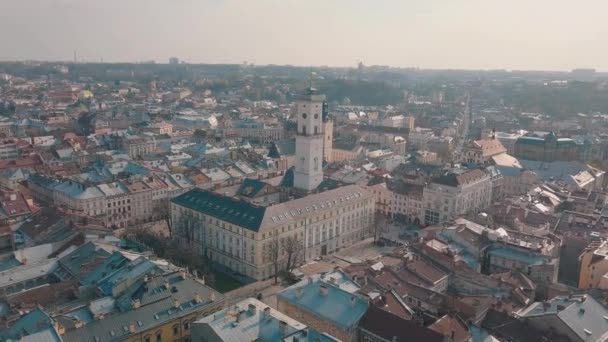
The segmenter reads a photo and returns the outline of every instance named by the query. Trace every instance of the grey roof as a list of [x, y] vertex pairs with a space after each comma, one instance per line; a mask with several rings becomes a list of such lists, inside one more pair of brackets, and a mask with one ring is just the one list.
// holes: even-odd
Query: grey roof
[[[170, 287], [148, 287], [147, 291], [159, 291], [170, 295], [159, 300], [119, 314], [109, 316], [86, 325], [82, 328], [69, 331], [62, 337], [64, 342], [90, 341], [107, 342], [114, 341], [131, 336], [164, 324], [168, 322], [203, 310], [211, 305], [217, 304], [224, 298], [220, 294], [191, 278], [182, 279], [178, 272], [158, 277], [169, 280]], [[129, 324], [135, 324], [135, 333], [129, 333]], [[200, 297], [200, 302], [196, 301], [197, 293]], [[179, 302], [179, 306], [175, 308], [175, 301]]]
[[268, 157], [272, 158], [279, 158], [287, 156], [295, 155], [295, 139], [288, 139], [290, 140], [277, 141], [272, 143], [269, 149]]
[[603, 340], [608, 337], [608, 323], [606, 317], [608, 317], [608, 310], [600, 303], [592, 297], [587, 295], [577, 295], [570, 298], [566, 296], [559, 296], [545, 302], [536, 302], [516, 313], [523, 318], [529, 318], [555, 315], [577, 335], [584, 341], [598, 341]]
[[[289, 336], [302, 330], [307, 328], [307, 326], [292, 318], [276, 310], [270, 308], [262, 302], [252, 298], [248, 298], [236, 304], [214, 314], [203, 318], [195, 322], [194, 325], [200, 326], [204, 329], [198, 329], [193, 326], [193, 339], [196, 340], [200, 330], [200, 334], [213, 333], [222, 341], [281, 341], [284, 336]], [[287, 332], [283, 334], [280, 327], [281, 321], [286, 323]], [[269, 308], [268, 315], [264, 315], [264, 308]], [[236, 322], [238, 314], [240, 320]]]

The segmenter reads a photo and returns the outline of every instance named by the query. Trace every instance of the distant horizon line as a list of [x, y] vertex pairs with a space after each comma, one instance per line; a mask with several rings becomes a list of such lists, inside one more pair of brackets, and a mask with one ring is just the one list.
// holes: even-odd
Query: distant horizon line
[[[284, 67], [325, 69], [357, 69], [358, 66], [305, 65], [268, 63], [269, 64], [243, 63], [224, 63], [202, 62], [189, 62], [181, 61], [175, 65], [168, 62], [159, 62], [155, 60], [129, 61], [84, 61], [62, 60], [50, 60], [26, 59], [24, 60], [0, 60], [0, 64], [23, 64], [32, 63], [55, 64], [64, 64], [68, 65], [81, 64], [106, 64], [110, 65], [114, 64], [155, 65], [174, 65], [178, 66], [197, 65], [224, 65], [241, 66], [264, 67], [275, 66]], [[364, 65], [366, 67], [373, 67], [406, 70], [449, 71], [460, 71], [505, 72], [509, 73], [514, 72], [531, 72], [554, 73], [572, 73], [576, 71], [591, 71], [595, 73], [607, 73], [608, 71], [599, 70], [591, 67], [579, 67], [568, 70], [548, 69], [518, 69], [498, 68], [480, 69], [470, 68], [441, 68], [419, 67], [407, 66], [409, 67], [376, 64]]]

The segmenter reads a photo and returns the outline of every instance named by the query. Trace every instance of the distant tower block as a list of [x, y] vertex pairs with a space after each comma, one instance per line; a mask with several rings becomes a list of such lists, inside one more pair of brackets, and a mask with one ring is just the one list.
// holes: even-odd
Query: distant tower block
[[296, 154], [294, 178], [294, 187], [301, 190], [307, 191], [311, 191], [317, 188], [323, 180], [323, 175], [322, 166], [324, 154], [324, 138], [323, 105], [325, 100], [325, 96], [318, 93], [316, 89], [309, 87], [296, 101], [297, 132], [296, 137]]

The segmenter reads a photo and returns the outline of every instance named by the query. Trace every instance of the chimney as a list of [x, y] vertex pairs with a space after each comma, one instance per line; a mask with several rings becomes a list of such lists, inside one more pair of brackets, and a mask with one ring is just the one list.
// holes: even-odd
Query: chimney
[[238, 312], [236, 316], [236, 322], [241, 322], [245, 317], [245, 315], [247, 311], [246, 310], [242, 310]]
[[131, 322], [129, 325], [129, 331], [130, 333], [134, 333], [136, 331], [136, 327], [135, 323]]
[[215, 293], [216, 292], [211, 291], [210, 298], [212, 302], [215, 301], [216, 298]]
[[279, 328], [281, 335], [282, 339], [283, 338], [287, 335], [287, 324], [286, 322], [281, 320], [280, 322], [279, 320]]
[[182, 270], [180, 276], [181, 274], [181, 278], [183, 279], [186, 279], [187, 277], [187, 272], [184, 270]]
[[264, 307], [263, 314], [263, 318], [268, 318], [270, 315], [270, 311], [271, 311], [270, 307], [266, 307], [265, 309]]
[[248, 307], [248, 311], [249, 315], [253, 315], [252, 316], [256, 314], [257, 313], [257, 309], [255, 305], [253, 304], [249, 304]]
[[197, 292], [195, 292], [195, 302], [200, 304], [201, 302], [202, 304], [202, 299], [199, 293]]
[[180, 303], [179, 300], [175, 299], [174, 302], [174, 308], [178, 308], [180, 307]]
[[327, 296], [328, 292], [327, 286], [325, 285], [320, 285], [320, 295], [324, 297]]
[[132, 308], [134, 309], [138, 309], [141, 305], [140, 300], [138, 299], [134, 299], [133, 301], [132, 299], [131, 305], [132, 303]]
[[354, 308], [356, 305], [356, 300], [354, 296], [351, 296], [350, 300], [351, 308]]

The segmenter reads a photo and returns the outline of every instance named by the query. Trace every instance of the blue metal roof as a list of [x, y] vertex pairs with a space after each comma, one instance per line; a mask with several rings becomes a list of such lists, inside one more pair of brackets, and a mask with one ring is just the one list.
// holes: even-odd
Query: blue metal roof
[[[278, 297], [319, 317], [322, 319], [331, 321], [335, 323], [339, 326], [346, 329], [356, 326], [367, 310], [369, 306], [368, 302], [360, 297], [349, 293], [330, 284], [318, 281], [301, 287], [301, 295], [298, 295], [298, 288], [289, 288], [278, 294]], [[327, 287], [327, 295], [321, 295], [321, 286]]]

